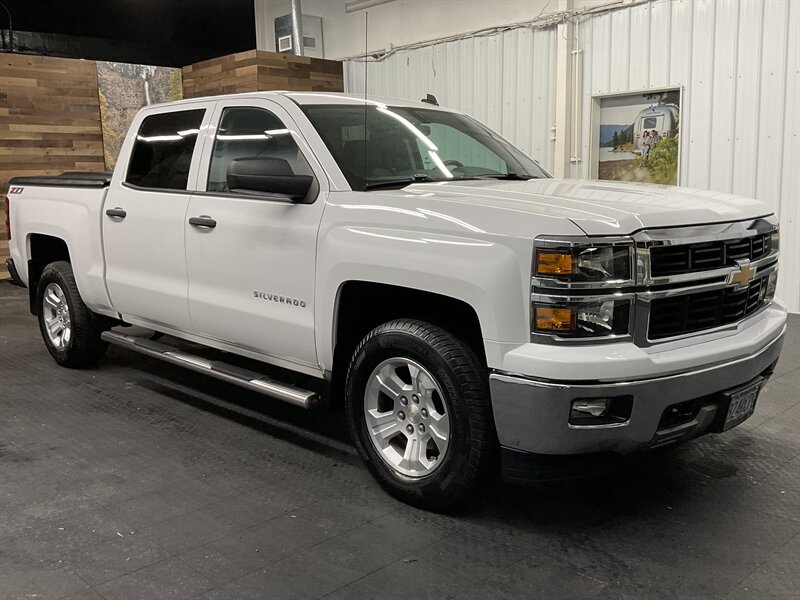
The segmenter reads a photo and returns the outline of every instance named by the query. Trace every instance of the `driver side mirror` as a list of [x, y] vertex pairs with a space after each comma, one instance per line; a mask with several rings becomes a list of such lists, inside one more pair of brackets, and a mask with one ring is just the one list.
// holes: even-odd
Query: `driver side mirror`
[[234, 159], [230, 163], [227, 170], [227, 181], [229, 192], [252, 192], [273, 194], [287, 196], [294, 202], [303, 203], [314, 181], [314, 177], [307, 175], [296, 175], [287, 161], [279, 158], [262, 157]]

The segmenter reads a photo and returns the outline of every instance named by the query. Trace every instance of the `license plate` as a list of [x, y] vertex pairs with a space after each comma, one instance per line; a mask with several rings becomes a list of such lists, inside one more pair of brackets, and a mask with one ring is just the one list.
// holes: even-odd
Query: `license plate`
[[751, 416], [755, 409], [756, 401], [762, 385], [762, 380], [760, 377], [759, 380], [742, 388], [726, 394], [730, 399], [728, 410], [723, 428], [723, 432], [738, 425]]

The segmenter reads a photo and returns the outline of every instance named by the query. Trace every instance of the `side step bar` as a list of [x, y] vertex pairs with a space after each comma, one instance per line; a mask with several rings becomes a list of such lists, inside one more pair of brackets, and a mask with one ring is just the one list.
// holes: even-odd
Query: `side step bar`
[[180, 351], [164, 344], [143, 338], [126, 335], [115, 331], [104, 331], [101, 336], [103, 340], [111, 344], [118, 345], [142, 354], [201, 373], [256, 392], [266, 396], [308, 409], [313, 407], [320, 399], [317, 393], [281, 383], [262, 374], [219, 361], [210, 360]]

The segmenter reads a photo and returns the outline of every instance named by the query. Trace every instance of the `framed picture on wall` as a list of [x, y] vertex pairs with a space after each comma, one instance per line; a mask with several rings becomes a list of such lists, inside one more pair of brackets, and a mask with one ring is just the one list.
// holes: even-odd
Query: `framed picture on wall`
[[592, 177], [599, 179], [643, 182], [676, 185], [680, 182], [680, 114], [682, 102], [682, 88], [669, 88], [595, 97], [592, 116]]

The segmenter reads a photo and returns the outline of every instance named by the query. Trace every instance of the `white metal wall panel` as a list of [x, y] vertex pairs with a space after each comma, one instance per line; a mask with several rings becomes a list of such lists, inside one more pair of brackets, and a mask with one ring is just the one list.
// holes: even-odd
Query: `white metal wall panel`
[[684, 143], [690, 158], [684, 162], [684, 170], [682, 174], [682, 183], [691, 187], [708, 188], [712, 136], [711, 124], [714, 110], [713, 101], [715, 22], [715, 0], [696, 0], [693, 4], [694, 8], [693, 27], [691, 77], [682, 83], [686, 86], [686, 103], [691, 110], [681, 110], [681, 116], [688, 113], [691, 118], [690, 127], [680, 129], [682, 133], [688, 133], [688, 146]]
[[650, 12], [649, 17], [650, 45], [649, 68], [644, 70], [648, 71], [648, 81], [646, 87], [664, 87], [668, 85], [670, 78], [671, 57], [670, 53], [672, 32], [671, 5], [665, 1], [646, 5]]
[[[580, 161], [569, 170], [572, 177], [588, 177], [590, 172], [593, 96], [666, 87], [683, 87], [681, 184], [756, 197], [768, 203], [780, 216], [782, 232], [782, 262], [778, 294], [793, 312], [800, 312], [800, 84], [800, 0], [657, 0], [580, 19], [577, 28], [578, 44], [583, 53], [583, 73], [579, 101], [582, 108]], [[556, 29], [516, 29], [492, 36], [450, 42], [396, 54], [369, 67], [370, 94], [416, 99], [433, 92], [442, 104], [475, 115], [550, 168], [554, 165], [551, 129], [555, 121]], [[346, 90], [363, 93], [363, 63], [349, 62], [344, 69]]]
[[738, 8], [735, 3], [726, 2], [716, 5], [716, 20], [714, 33], [715, 47], [713, 69], [714, 77], [711, 97], [715, 99], [711, 115], [711, 142], [713, 150], [710, 154], [709, 182], [708, 187], [715, 190], [731, 188], [731, 170], [727, 167], [732, 164], [735, 146], [733, 142], [734, 134], [734, 119], [736, 103], [736, 73], [738, 42]]
[[669, 39], [669, 44], [667, 48], [669, 59], [669, 75], [664, 85], [673, 85], [677, 82], [684, 84], [689, 82], [692, 70], [692, 61], [694, 56], [693, 39], [693, 2], [682, 1], [658, 2], [659, 5], [664, 4], [670, 10], [670, 38], [664, 38], [663, 42]]
[[760, 71], [763, 23], [763, 2], [749, 2], [740, 7], [740, 24], [738, 30], [738, 53], [737, 57], [735, 107], [750, 107], [749, 110], [735, 110], [734, 125], [735, 134], [732, 188], [748, 196], [756, 196], [756, 180], [752, 173], [753, 166], [757, 164], [758, 140], [758, 122], [761, 75]]
[[781, 130], [783, 134], [782, 154], [771, 152], [767, 160], [777, 160], [782, 156], [782, 171], [780, 201], [780, 213], [783, 230], [781, 238], [783, 261], [779, 277], [781, 296], [788, 300], [794, 298], [794, 304], [790, 304], [794, 311], [800, 311], [800, 250], [800, 9], [800, 5], [794, 1], [789, 8], [786, 20], [787, 31], [786, 35], [787, 43], [786, 86], [784, 107], [784, 119]]
[[631, 61], [637, 62], [639, 61], [646, 62], [639, 50], [644, 47], [645, 37], [641, 37], [634, 40], [635, 46], [631, 42], [630, 10], [616, 11], [611, 13], [610, 60], [610, 89], [617, 92], [631, 89], [629, 81]]
[[[788, 42], [786, 27], [789, 23], [788, 12], [791, 3], [781, 0], [772, 0], [764, 3], [763, 50], [761, 60], [760, 108], [758, 121], [759, 137], [755, 174], [757, 178], [756, 197], [770, 203], [777, 212], [781, 207], [781, 190], [782, 162], [779, 158], [783, 140], [785, 111], [785, 86]], [[796, 164], [800, 164], [800, 154], [793, 152], [798, 159]], [[796, 110], [799, 105], [796, 101], [793, 106]]]
[[630, 24], [630, 50], [632, 58], [637, 57], [641, 60], [631, 60], [628, 81], [628, 89], [642, 89], [650, 87], [651, 47], [651, 27], [650, 4], [641, 4], [630, 9]]
[[[600, 93], [605, 90], [611, 89], [611, 45], [610, 41], [612, 33], [611, 13], [593, 18], [587, 22], [585, 26], [580, 28], [581, 48], [589, 47], [602, 48], [603, 51], [596, 51], [583, 56], [584, 64], [592, 65], [590, 69], [584, 69], [584, 77], [588, 79], [589, 85], [584, 84], [584, 89], [590, 90], [594, 93]], [[583, 107], [584, 115], [587, 115], [588, 104]]]

